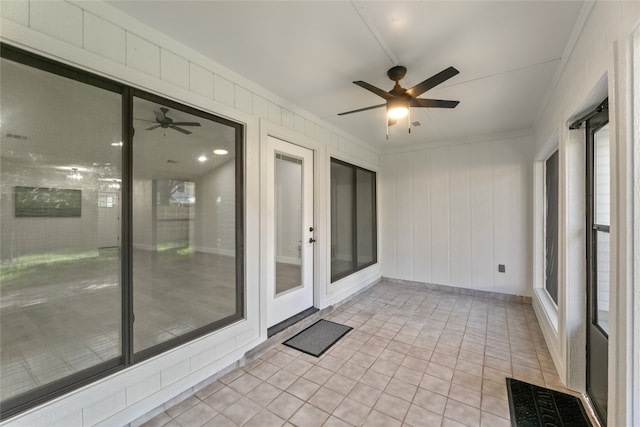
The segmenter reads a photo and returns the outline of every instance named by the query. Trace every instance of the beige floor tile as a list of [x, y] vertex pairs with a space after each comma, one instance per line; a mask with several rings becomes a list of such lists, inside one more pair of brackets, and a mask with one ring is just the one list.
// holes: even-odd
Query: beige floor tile
[[283, 392], [272, 401], [267, 407], [272, 412], [285, 420], [291, 417], [304, 403], [302, 400], [285, 392]]
[[402, 421], [410, 405], [408, 402], [399, 398], [386, 393], [383, 393], [379, 398], [374, 407], [378, 411], [382, 413], [390, 416], [400, 421]]
[[350, 399], [352, 399], [369, 407], [373, 407], [373, 406], [382, 393], [382, 390], [374, 388], [362, 383], [357, 383], [353, 388], [347, 395]]
[[353, 425], [360, 425], [367, 417], [372, 407], [366, 406], [347, 397], [341, 402], [333, 413], [333, 415]]
[[190, 426], [201, 426], [218, 414], [218, 412], [203, 402], [200, 402], [173, 419], [180, 425], [185, 427]]
[[442, 422], [442, 415], [437, 414], [427, 410], [419, 406], [411, 405], [404, 420], [406, 424], [415, 427], [440, 427]]
[[320, 385], [303, 377], [299, 378], [292, 384], [286, 389], [287, 392], [305, 401], [309, 399], [320, 387]]
[[400, 398], [408, 402], [412, 401], [415, 395], [418, 387], [413, 385], [402, 382], [394, 378], [392, 378], [384, 391], [387, 393]]
[[508, 420], [487, 412], [483, 411], [481, 413], [481, 427], [511, 427], [511, 422]]
[[419, 388], [417, 391], [412, 404], [419, 406], [432, 412], [440, 415], [444, 414], [445, 409], [447, 401], [447, 397], [426, 389]]
[[403, 424], [398, 420], [386, 414], [380, 412], [374, 409], [371, 412], [363, 424], [362, 423], [363, 427], [399, 427]]
[[280, 394], [281, 390], [270, 384], [265, 382], [261, 384], [249, 392], [246, 397], [248, 397], [260, 405], [265, 406], [269, 403], [276, 397]]
[[241, 394], [230, 388], [225, 386], [221, 389], [210, 396], [203, 401], [219, 412], [222, 412], [234, 403], [239, 400], [242, 396]]
[[332, 390], [325, 387], [321, 387], [308, 401], [312, 405], [328, 413], [332, 413], [338, 405], [344, 398], [344, 396]]
[[392, 377], [375, 371], [370, 369], [363, 375], [359, 381], [360, 382], [380, 390], [384, 390]]
[[235, 403], [228, 407], [223, 413], [226, 417], [236, 424], [241, 425], [247, 421], [255, 415], [263, 410], [263, 407], [257, 403], [246, 397], [243, 397]]
[[318, 408], [307, 403], [302, 406], [290, 419], [291, 423], [298, 426], [313, 427], [319, 427], [329, 418], [330, 414], [325, 412]]
[[249, 421], [245, 423], [242, 427], [279, 427], [283, 425], [285, 421], [271, 412], [265, 409], [260, 412], [252, 417]]
[[478, 427], [480, 424], [480, 410], [465, 404], [449, 399], [447, 403], [444, 416], [450, 419], [458, 422], [470, 427]]
[[324, 388], [325, 387], [339, 394], [344, 395], [348, 394], [355, 385], [356, 381], [340, 374], [336, 373], [324, 384]]

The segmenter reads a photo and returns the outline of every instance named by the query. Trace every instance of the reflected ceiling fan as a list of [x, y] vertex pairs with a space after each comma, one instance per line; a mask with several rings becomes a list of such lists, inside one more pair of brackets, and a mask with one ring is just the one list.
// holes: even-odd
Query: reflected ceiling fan
[[[418, 98], [418, 96], [458, 74], [460, 72], [453, 67], [449, 67], [409, 89], [405, 89], [400, 86], [399, 81], [405, 76], [407, 71], [406, 67], [398, 65], [393, 67], [387, 71], [388, 77], [396, 83], [393, 88], [388, 92], [363, 81], [354, 81], [353, 83], [385, 99], [385, 103], [349, 111], [337, 114], [340, 116], [383, 107], [387, 108], [387, 139], [388, 137], [388, 126], [396, 124], [398, 119], [402, 118], [410, 114], [410, 107], [429, 108], [455, 108], [459, 103], [459, 101], [442, 100]], [[409, 126], [409, 133], [412, 131]]]
[[172, 119], [166, 116], [170, 109], [164, 107], [159, 108], [160, 111], [154, 111], [155, 117], [156, 115], [155, 122], [156, 124], [146, 129], [147, 130], [153, 130], [159, 128], [165, 129], [169, 128], [187, 135], [192, 133], [191, 131], [184, 129], [179, 126], [201, 126], [201, 124], [197, 122], [176, 122]]

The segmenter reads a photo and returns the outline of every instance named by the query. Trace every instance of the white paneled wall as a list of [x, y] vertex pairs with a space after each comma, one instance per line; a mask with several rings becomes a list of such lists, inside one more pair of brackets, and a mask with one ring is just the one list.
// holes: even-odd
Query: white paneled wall
[[[392, 278], [526, 296], [531, 296], [530, 233], [532, 186], [531, 135], [509, 138], [384, 154], [381, 163], [380, 207], [383, 263], [383, 276]], [[506, 264], [506, 273], [498, 273], [498, 264]]]

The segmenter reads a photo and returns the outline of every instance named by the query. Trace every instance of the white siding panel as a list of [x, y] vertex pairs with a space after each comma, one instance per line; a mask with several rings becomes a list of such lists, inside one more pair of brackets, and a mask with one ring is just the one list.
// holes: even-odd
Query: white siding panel
[[412, 177], [413, 173], [412, 166], [412, 153], [401, 153], [396, 158], [396, 175], [397, 179], [396, 194], [396, 219], [397, 235], [396, 260], [400, 279], [413, 280], [413, 237], [414, 239], [412, 216], [414, 196], [413, 192]]
[[91, 426], [96, 424], [110, 416], [122, 410], [126, 407], [126, 395], [125, 390], [122, 390], [110, 395], [94, 404], [83, 408], [83, 425], [87, 426]]
[[71, 44], [82, 47], [83, 43], [83, 14], [81, 9], [67, 2], [29, 1], [30, 9], [30, 24], [31, 28]]
[[412, 159], [413, 165], [413, 192], [414, 196], [413, 215], [414, 232], [413, 235], [413, 272], [414, 280], [426, 283], [430, 283], [432, 279], [431, 274], [431, 238], [430, 215], [430, 197], [429, 174], [429, 153], [425, 150], [413, 153]]
[[220, 102], [231, 107], [234, 107], [235, 99], [235, 87], [234, 83], [224, 78], [219, 75], [214, 75], [214, 94], [215, 100]]
[[126, 34], [125, 30], [105, 20], [85, 11], [84, 16], [84, 45], [86, 49], [99, 55], [117, 62], [124, 65], [126, 59]]
[[269, 105], [268, 101], [264, 98], [258, 95], [253, 94], [253, 111], [255, 115], [261, 118], [268, 119]]
[[235, 107], [239, 110], [244, 112], [248, 114], [253, 114], [253, 97], [251, 92], [244, 88], [236, 85], [235, 92]]
[[146, 40], [128, 32], [127, 35], [127, 65], [133, 69], [140, 71], [154, 77], [159, 78], [160, 76], [160, 47]]
[[0, 16], [15, 22], [22, 25], [26, 27], [29, 25], [29, 2], [24, 0], [2, 0], [0, 3]]
[[190, 63], [190, 89], [191, 91], [208, 99], [214, 99], [214, 84], [213, 73], [193, 63]]
[[471, 264], [472, 280], [469, 287], [476, 289], [493, 290], [493, 271], [494, 259], [493, 255], [494, 245], [493, 239], [492, 174], [492, 157], [491, 146], [488, 142], [470, 145], [470, 159], [469, 163], [470, 183], [471, 225], [471, 240], [472, 260]]
[[449, 234], [450, 228], [450, 209], [449, 202], [450, 198], [449, 179], [449, 147], [440, 147], [431, 150], [430, 169], [430, 209], [432, 254], [431, 258], [432, 264], [432, 283], [447, 285], [450, 284], [450, 238]]
[[183, 58], [167, 50], [161, 49], [161, 77], [164, 81], [189, 90], [189, 79], [190, 77], [189, 62]]
[[284, 109], [282, 111], [282, 126], [288, 129], [292, 130], [294, 127], [294, 116], [292, 112], [288, 110]]
[[269, 102], [268, 107], [268, 118], [270, 122], [280, 125], [282, 124], [282, 108], [278, 105], [274, 104], [273, 102]]
[[450, 148], [450, 211], [451, 279], [451, 285], [466, 287], [471, 281], [471, 217], [470, 194], [469, 149], [465, 146], [455, 146]]

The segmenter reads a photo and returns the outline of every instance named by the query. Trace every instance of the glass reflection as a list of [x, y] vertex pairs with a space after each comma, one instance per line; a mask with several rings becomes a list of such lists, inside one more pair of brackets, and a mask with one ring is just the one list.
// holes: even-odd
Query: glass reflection
[[0, 73], [2, 125], [0, 165], [1, 177], [1, 254], [0, 291], [1, 397], [3, 401], [104, 362], [121, 356], [120, 219], [121, 141], [121, 96], [117, 94], [43, 71], [2, 59]]
[[303, 168], [302, 159], [295, 158], [287, 155], [275, 154], [275, 229], [276, 251], [276, 280], [275, 293], [279, 294], [301, 286], [302, 282], [302, 224], [302, 194]]
[[[235, 128], [140, 98], [134, 98], [133, 186], [133, 277], [135, 322], [134, 327], [134, 351], [138, 352], [173, 339], [236, 313], [236, 241]], [[215, 150], [225, 149], [227, 154], [215, 154]]]

